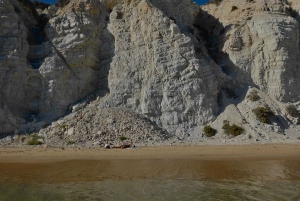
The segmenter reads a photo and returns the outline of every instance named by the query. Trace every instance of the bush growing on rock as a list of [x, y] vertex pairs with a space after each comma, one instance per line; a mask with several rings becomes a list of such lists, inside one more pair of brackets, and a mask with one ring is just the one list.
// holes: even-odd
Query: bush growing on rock
[[260, 98], [260, 96], [258, 96], [256, 91], [251, 91], [247, 97], [247, 99], [248, 99], [254, 102], [254, 101], [258, 101]]
[[289, 106], [285, 106], [287, 107], [285, 108], [287, 113], [291, 116], [294, 117], [296, 117], [299, 113], [296, 107], [297, 106], [292, 105], [287, 105]]
[[224, 120], [223, 123], [222, 129], [223, 129], [225, 134], [228, 135], [238, 136], [239, 135], [243, 133], [244, 131], [244, 129], [242, 127], [238, 126], [235, 124], [230, 125], [228, 120]]
[[62, 129], [67, 129], [68, 127], [68, 125], [63, 124], [59, 126], [61, 130]]
[[119, 137], [120, 141], [124, 141], [127, 140], [127, 137], [123, 136], [121, 136]]
[[26, 143], [28, 145], [39, 145], [44, 144], [40, 141], [38, 140], [41, 139], [38, 135], [34, 134], [35, 135], [31, 135], [31, 140]]
[[236, 6], [232, 6], [231, 12], [232, 12], [238, 9], [238, 7]]
[[215, 135], [217, 131], [210, 126], [205, 126], [203, 129], [204, 134], [206, 137], [210, 137], [215, 136]]
[[252, 111], [255, 115], [258, 120], [263, 123], [269, 124], [270, 122], [270, 118], [273, 114], [273, 112], [269, 109], [271, 108], [265, 107], [258, 107], [252, 110]]

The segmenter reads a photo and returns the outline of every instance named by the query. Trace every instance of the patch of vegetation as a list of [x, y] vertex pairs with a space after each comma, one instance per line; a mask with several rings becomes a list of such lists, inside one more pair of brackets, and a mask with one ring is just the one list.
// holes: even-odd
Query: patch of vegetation
[[260, 98], [260, 96], [258, 96], [256, 91], [251, 91], [247, 97], [247, 99], [248, 99], [254, 102], [254, 101], [258, 101]]
[[121, 136], [119, 137], [120, 141], [124, 141], [128, 139], [128, 138], [124, 136]]
[[296, 139], [300, 140], [300, 137], [299, 137]]
[[123, 19], [123, 13], [119, 12], [117, 12], [117, 19]]
[[294, 117], [296, 117], [299, 113], [296, 107], [297, 106], [292, 105], [287, 105], [289, 106], [285, 106], [287, 107], [285, 108], [287, 113], [291, 116]]
[[68, 125], [63, 124], [58, 127], [61, 129], [67, 129], [68, 127]]
[[67, 143], [67, 147], [68, 146], [75, 144], [75, 142], [73, 141], [68, 141]]
[[206, 125], [203, 129], [204, 134], [206, 137], [210, 137], [215, 136], [215, 135], [217, 131], [210, 126]]
[[236, 6], [232, 6], [231, 12], [232, 12], [238, 9], [238, 7]]
[[235, 124], [230, 125], [228, 120], [224, 120], [223, 123], [222, 129], [223, 129], [225, 134], [228, 135], [238, 136], [239, 135], [243, 133], [244, 131], [244, 129], [242, 127], [238, 126]]
[[273, 113], [269, 107], [258, 107], [252, 110], [252, 111], [256, 116], [256, 117], [260, 122], [268, 124], [270, 123], [270, 118], [273, 114]]
[[295, 18], [299, 17], [299, 16], [298, 12], [291, 7], [289, 7], [286, 12], [288, 14], [292, 17]]
[[42, 138], [41, 137], [35, 134], [34, 134], [32, 135], [31, 136], [31, 140], [26, 143], [28, 145], [39, 145], [44, 144], [40, 141], [38, 140]]

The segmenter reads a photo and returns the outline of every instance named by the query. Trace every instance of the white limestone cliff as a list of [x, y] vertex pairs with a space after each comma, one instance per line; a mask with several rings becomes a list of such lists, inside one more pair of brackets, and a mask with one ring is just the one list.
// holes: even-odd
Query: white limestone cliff
[[[126, 113], [128, 109], [149, 119], [162, 129], [182, 139], [199, 139], [203, 137], [202, 126], [209, 124], [218, 129], [220, 139], [224, 137], [222, 131], [222, 120], [228, 120], [245, 128], [244, 138], [249, 135], [260, 138], [276, 133], [283, 136], [286, 130], [298, 122], [297, 117], [289, 117], [285, 110], [286, 103], [294, 104], [298, 108], [300, 82], [299, 67], [300, 45], [299, 6], [298, 1], [272, 0], [259, 1], [243, 0], [224, 0], [217, 4], [211, 3], [201, 7], [188, 0], [74, 0], [59, 8], [54, 6], [44, 9], [40, 16], [27, 5], [22, 4], [16, 0], [0, 0], [0, 69], [1, 73], [0, 80], [0, 134], [7, 134], [16, 132], [25, 133], [39, 132], [44, 134], [48, 129], [40, 129], [46, 125], [52, 123], [51, 130], [61, 130], [57, 119], [71, 113], [65, 120], [74, 126], [73, 113], [79, 111], [108, 112], [107, 108], [118, 108]], [[259, 106], [269, 106], [276, 116], [269, 125], [258, 123], [250, 110]], [[248, 100], [246, 94], [253, 90], [260, 94], [261, 100], [255, 103]], [[89, 124], [90, 129], [85, 129], [88, 135], [104, 128]], [[91, 100], [85, 98], [92, 94], [98, 99], [86, 110]], [[83, 103], [75, 110], [69, 107], [79, 102]], [[73, 129], [81, 137], [80, 125]], [[50, 18], [46, 26], [42, 23], [46, 16]]]
[[124, 1], [123, 3], [116, 6], [110, 16], [110, 22], [108, 28], [115, 37], [115, 55], [110, 65], [108, 80], [110, 92], [110, 97], [100, 107], [123, 107], [130, 108], [136, 112], [141, 113], [172, 133], [188, 133], [188, 130], [198, 125], [202, 125], [212, 120], [218, 112], [217, 98], [218, 88], [218, 84], [208, 61], [201, 55], [196, 53], [191, 38], [182, 34], [178, 26], [151, 3], [147, 1]]
[[[221, 64], [222, 68], [227, 69], [230, 76], [231, 76], [243, 83], [257, 86], [263, 91], [273, 96], [278, 100], [286, 102], [292, 102], [299, 101], [299, 93], [298, 88], [300, 87], [299, 72], [299, 58], [300, 54], [299, 41], [299, 22], [294, 18], [290, 16], [290, 12], [293, 8], [284, 0], [279, 1], [271, 0], [259, 1], [239, 0], [227, 1], [223, 0], [220, 5], [210, 4], [201, 7], [206, 11], [208, 15], [212, 16], [220, 22], [212, 32], [218, 36], [222, 29], [222, 33], [219, 37], [218, 49], [227, 55], [222, 58]], [[236, 6], [236, 10], [231, 9]]]

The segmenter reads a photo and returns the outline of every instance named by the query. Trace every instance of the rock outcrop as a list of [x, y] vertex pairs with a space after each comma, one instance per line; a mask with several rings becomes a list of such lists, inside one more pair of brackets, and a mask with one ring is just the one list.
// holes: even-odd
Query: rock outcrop
[[[173, 2], [167, 0], [165, 3], [145, 1], [114, 1], [77, 1], [73, 0], [58, 10], [57, 16], [51, 19], [45, 28], [46, 38], [41, 39], [37, 37], [39, 30], [33, 31], [33, 45], [27, 44], [28, 48], [22, 55], [24, 62], [31, 64], [26, 67], [31, 71], [29, 75], [33, 89], [29, 89], [33, 94], [28, 95], [34, 99], [27, 104], [33, 107], [28, 109], [28, 113], [35, 112], [38, 118], [46, 121], [50, 121], [63, 115], [66, 111], [68, 106], [98, 89], [109, 89], [111, 95], [101, 107], [127, 107], [145, 115], [172, 133], [182, 133], [196, 125], [201, 125], [213, 119], [218, 113], [217, 97], [218, 87], [211, 64], [211, 60], [196, 52], [193, 43], [198, 43], [196, 39], [188, 32], [198, 9], [197, 5], [185, 2], [180, 3], [177, 10], [184, 8], [193, 12], [179, 15], [172, 11]], [[13, 107], [18, 108], [25, 104], [23, 99], [31, 99], [18, 94], [19, 96], [6, 98], [20, 101], [20, 105]], [[159, 10], [154, 4], [159, 4], [164, 11]], [[21, 21], [17, 14], [11, 11], [16, 16], [16, 20]], [[171, 20], [163, 11], [173, 16]], [[180, 30], [186, 30], [185, 35]], [[112, 7], [112, 12], [108, 13]], [[180, 24], [180, 29], [176, 24]], [[24, 33], [29, 30], [24, 29]], [[15, 130], [19, 126], [15, 125]]]
[[[196, 52], [191, 38], [183, 34], [173, 20], [167, 16], [150, 2], [144, 1], [124, 1], [123, 3], [116, 6], [110, 15], [110, 22], [108, 28], [115, 37], [115, 55], [110, 65], [108, 80], [110, 92], [110, 97], [100, 107], [126, 107], [144, 115], [172, 133], [184, 134], [190, 129], [198, 125], [202, 125], [212, 120], [218, 112], [217, 98], [218, 88], [218, 83], [209, 62], [201, 55]], [[178, 23], [183, 23], [180, 16], [175, 16]]]
[[[0, 21], [0, 42], [1, 46], [0, 51], [0, 64], [1, 68], [0, 79], [0, 84], [1, 90], [0, 101], [1, 105], [0, 110], [0, 133], [10, 133], [19, 128], [21, 124], [26, 122], [22, 117], [26, 111], [36, 112], [38, 109], [36, 105], [36, 100], [38, 97], [39, 89], [39, 76], [29, 65], [26, 58], [29, 50], [29, 44], [27, 40], [30, 34], [26, 26], [30, 27], [34, 26], [37, 22], [33, 15], [27, 14], [30, 7], [20, 6], [19, 2], [4, 0], [0, 2], [1, 23]], [[21, 17], [25, 17], [26, 21], [22, 21]]]
[[[209, 32], [218, 39], [217, 49], [222, 56], [218, 57], [220, 65], [226, 73], [241, 83], [259, 87], [263, 91], [274, 97], [278, 100], [286, 102], [292, 102], [299, 101], [299, 95], [298, 88], [300, 87], [299, 72], [299, 58], [300, 54], [299, 41], [299, 23], [291, 14], [296, 3], [288, 4], [288, 1], [281, 1], [269, 0], [263, 1], [236, 0], [232, 1], [223, 1], [219, 4], [209, 4], [202, 7], [206, 12], [203, 16], [211, 22], [217, 25]], [[237, 9], [232, 9], [236, 6]]]
[[[162, 130], [151, 132], [151, 126], [141, 123], [157, 140], [162, 140], [165, 132], [184, 140], [190, 139], [199, 140], [203, 139], [203, 125], [210, 124], [219, 131], [217, 136], [223, 138], [222, 121], [227, 120], [241, 126], [246, 130], [241, 138], [269, 139], [271, 134], [286, 135], [285, 130], [294, 126], [298, 121], [298, 117], [286, 114], [287, 103], [292, 104], [295, 108], [299, 107], [300, 68], [299, 25], [300, 4], [295, 0], [275, 0], [255, 1], [247, 0], [215, 1], [201, 7], [189, 0], [76, 0], [61, 1], [42, 10], [33, 10], [34, 6], [29, 0], [0, 0], [0, 69], [1, 73], [0, 80], [0, 134], [38, 132], [42, 135], [59, 136], [66, 140], [75, 135], [78, 142], [80, 137], [88, 139], [96, 133], [110, 133], [104, 129], [105, 115], [110, 112], [118, 118], [124, 118], [127, 111], [130, 117], [139, 121], [145, 117]], [[274, 116], [269, 124], [259, 123], [251, 110], [259, 106], [268, 107], [273, 111]], [[253, 90], [262, 98], [257, 102], [249, 101], [246, 97]], [[79, 113], [86, 113], [86, 127], [82, 121], [75, 121]], [[73, 129], [60, 128], [65, 121]], [[108, 136], [119, 136], [115, 131]], [[121, 124], [116, 127], [127, 127]], [[96, 116], [102, 112], [102, 117]], [[41, 128], [51, 124], [48, 128]]]

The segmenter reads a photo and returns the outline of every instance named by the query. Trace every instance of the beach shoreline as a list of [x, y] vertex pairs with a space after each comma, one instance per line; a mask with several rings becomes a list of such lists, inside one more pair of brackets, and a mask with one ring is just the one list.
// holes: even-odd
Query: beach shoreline
[[260, 160], [294, 158], [300, 158], [300, 143], [292, 143], [288, 144], [284, 143], [278, 144], [259, 144], [237, 145], [188, 145], [166, 146], [138, 146], [137, 148], [123, 149], [105, 149], [102, 147], [87, 148], [73, 147], [62, 148], [58, 147], [45, 147], [41, 146], [29, 147], [31, 146], [23, 147], [0, 147], [0, 159], [1, 163], [21, 162], [22, 163], [36, 163], [51, 162], [69, 160], [82, 160], [125, 159], [171, 159], [180, 158], [182, 159], [187, 158], [191, 159], [193, 158], [207, 160], [236, 160], [234, 159], [245, 160], [251, 159]]
[[266, 181], [275, 180], [300, 180], [300, 144], [254, 144], [250, 145], [223, 145], [189, 146], [174, 146], [140, 147], [132, 149], [116, 149], [92, 148], [88, 149], [80, 148], [27, 147], [15, 148], [0, 148], [0, 182], [21, 182], [50, 183], [83, 182], [110, 180], [176, 179], [209, 180], [222, 180], [226, 179], [241, 180], [262, 180]]

